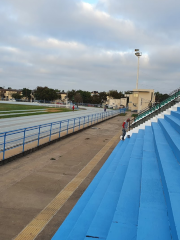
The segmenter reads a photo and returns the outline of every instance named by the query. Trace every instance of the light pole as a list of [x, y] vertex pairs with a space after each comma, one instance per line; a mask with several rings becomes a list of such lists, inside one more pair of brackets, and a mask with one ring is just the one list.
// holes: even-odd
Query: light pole
[[135, 54], [138, 58], [138, 63], [137, 76], [136, 89], [138, 89], [138, 85], [139, 71], [139, 59], [141, 55], [142, 57], [142, 53], [138, 50], [140, 49], [135, 49]]

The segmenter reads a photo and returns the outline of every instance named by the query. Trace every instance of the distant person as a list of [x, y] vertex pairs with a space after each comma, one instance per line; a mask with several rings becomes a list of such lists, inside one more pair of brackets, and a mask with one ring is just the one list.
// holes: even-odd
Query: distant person
[[72, 108], [74, 112], [74, 107], [75, 109], [74, 104]]
[[106, 107], [104, 107], [104, 112], [106, 112]]
[[122, 130], [122, 140], [124, 140], [124, 138], [128, 129], [128, 124], [130, 121], [129, 117], [127, 120], [123, 122], [122, 127], [123, 127]]

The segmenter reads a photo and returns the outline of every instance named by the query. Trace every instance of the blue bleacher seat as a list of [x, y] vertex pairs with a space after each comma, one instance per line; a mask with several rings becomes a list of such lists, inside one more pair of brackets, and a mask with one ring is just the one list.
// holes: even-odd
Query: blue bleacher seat
[[170, 115], [165, 115], [164, 119], [158, 119], [158, 122], [152, 122], [151, 126], [146, 126], [145, 129], [139, 129], [138, 133], [133, 133], [131, 138], [126, 138], [125, 141], [120, 141], [105, 163], [84, 193], [55, 234], [52, 240], [91, 240], [95, 239], [112, 240], [129, 240], [133, 239], [140, 240], [180, 240], [180, 143], [180, 107], [176, 111], [172, 111]]

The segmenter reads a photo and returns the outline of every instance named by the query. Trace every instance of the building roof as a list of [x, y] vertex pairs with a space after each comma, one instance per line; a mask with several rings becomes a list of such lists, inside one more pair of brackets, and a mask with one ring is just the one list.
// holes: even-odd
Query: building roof
[[154, 89], [135, 89], [131, 92], [154, 92]]

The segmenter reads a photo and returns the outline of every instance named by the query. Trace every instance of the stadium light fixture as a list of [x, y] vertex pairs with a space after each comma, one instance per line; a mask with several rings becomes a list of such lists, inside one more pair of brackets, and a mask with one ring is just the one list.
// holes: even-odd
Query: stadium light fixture
[[135, 54], [138, 58], [138, 63], [137, 76], [136, 89], [138, 89], [138, 85], [139, 71], [139, 59], [141, 55], [142, 57], [142, 52], [139, 51], [139, 49], [135, 49]]

